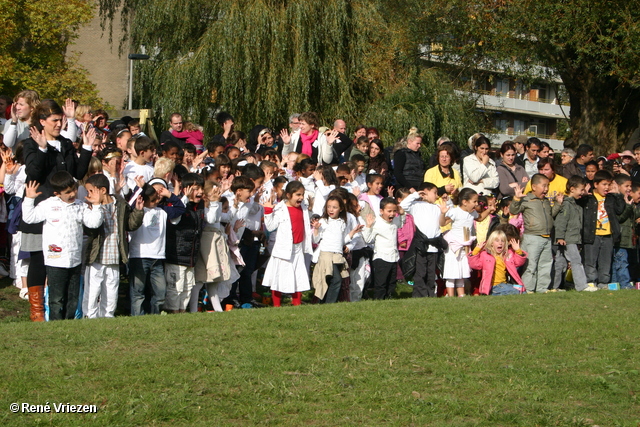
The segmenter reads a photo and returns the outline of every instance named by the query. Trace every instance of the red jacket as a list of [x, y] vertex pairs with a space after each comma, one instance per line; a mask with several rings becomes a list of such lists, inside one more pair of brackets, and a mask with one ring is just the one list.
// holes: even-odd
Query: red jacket
[[[496, 262], [494, 256], [483, 250], [475, 256], [471, 252], [468, 256], [469, 266], [475, 270], [481, 270], [482, 276], [479, 290], [480, 294], [489, 295], [492, 287], [492, 281]], [[522, 255], [519, 255], [509, 248], [505, 262], [506, 270], [511, 277], [520, 285], [524, 285], [518, 273], [517, 268], [521, 266], [526, 262], [527, 256], [526, 252], [522, 252]]]

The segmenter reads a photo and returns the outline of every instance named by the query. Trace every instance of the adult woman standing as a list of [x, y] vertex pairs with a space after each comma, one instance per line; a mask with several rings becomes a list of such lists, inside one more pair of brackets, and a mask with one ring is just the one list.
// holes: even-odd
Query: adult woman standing
[[409, 134], [399, 144], [401, 148], [395, 151], [393, 160], [394, 168], [394, 175], [399, 185], [403, 187], [417, 189], [422, 184], [425, 170], [425, 165], [420, 155], [419, 151], [422, 141], [422, 135], [417, 132], [417, 128], [410, 128]]
[[484, 136], [479, 136], [473, 144], [474, 154], [470, 155], [465, 158], [463, 167], [464, 171], [464, 188], [470, 188], [474, 190], [478, 193], [488, 194], [492, 190], [498, 187], [499, 183], [498, 175], [494, 161], [490, 159], [488, 154], [490, 147], [490, 141]]
[[32, 90], [24, 90], [16, 95], [11, 106], [11, 116], [10, 120], [6, 121], [3, 132], [4, 138], [3, 142], [8, 148], [13, 148], [17, 141], [28, 139], [29, 135], [29, 122], [33, 109], [40, 103], [40, 99], [38, 93]]
[[[76, 156], [72, 142], [61, 135], [64, 113], [55, 101], [49, 100], [43, 100], [33, 111], [31, 119], [31, 138], [25, 139], [23, 148], [27, 181], [37, 181], [40, 185], [38, 190], [42, 193], [35, 200], [36, 204], [54, 194], [48, 182], [52, 175], [59, 171], [65, 170], [78, 180], [82, 179], [86, 175], [92, 155], [92, 150], [89, 140], [96, 136], [83, 134], [84, 143], [80, 158]], [[44, 321], [44, 285], [46, 277], [42, 244], [42, 223], [34, 224], [27, 224], [21, 220], [20, 229], [22, 233], [20, 250], [24, 252], [30, 252], [29, 269], [27, 279], [29, 299], [31, 306], [31, 320], [36, 321]], [[72, 101], [68, 99], [65, 108], [65, 114], [70, 113], [72, 117], [75, 112]], [[94, 135], [95, 130], [89, 132]]]
[[369, 167], [367, 172], [372, 170], [376, 173], [381, 175], [385, 181], [382, 182], [386, 182], [388, 175], [389, 170], [384, 151], [384, 147], [382, 141], [379, 139], [373, 139], [370, 143], [368, 153], [369, 157]]
[[455, 152], [452, 146], [448, 144], [443, 144], [438, 147], [436, 152], [438, 164], [435, 166], [427, 170], [424, 176], [424, 181], [432, 183], [438, 187], [438, 194], [442, 195], [446, 193], [452, 195], [458, 191], [462, 186], [461, 179], [459, 173], [456, 173], [452, 166], [455, 161]]
[[319, 121], [316, 113], [312, 112], [306, 112], [301, 114], [299, 118], [300, 126], [300, 130], [290, 134], [285, 128], [281, 131], [280, 135], [284, 145], [282, 151], [283, 158], [291, 152], [295, 152], [308, 155], [312, 160], [314, 164], [330, 164], [334, 161], [333, 146], [339, 132], [333, 130], [326, 136], [318, 131]]
[[502, 163], [497, 168], [499, 180], [499, 189], [502, 196], [515, 196], [515, 187], [519, 187], [523, 191], [529, 179], [529, 176], [523, 166], [515, 163], [517, 152], [514, 144], [510, 142], [506, 142], [502, 144], [500, 151], [502, 159]]

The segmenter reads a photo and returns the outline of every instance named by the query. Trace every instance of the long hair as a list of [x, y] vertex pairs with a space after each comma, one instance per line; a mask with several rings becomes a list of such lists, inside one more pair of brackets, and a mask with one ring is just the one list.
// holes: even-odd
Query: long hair
[[[485, 244], [484, 250], [488, 253], [494, 256], [501, 256], [505, 259], [508, 252], [508, 243], [506, 235], [503, 231], [499, 230], [494, 230], [490, 235], [486, 241], [486, 246]], [[503, 241], [504, 243], [503, 249], [501, 253], [495, 253], [493, 249], [493, 244], [495, 240]]]
[[339, 205], [340, 212], [338, 217], [346, 223], [347, 219], [347, 213], [344, 201], [339, 195], [333, 195], [328, 197], [324, 205], [322, 218], [329, 219], [329, 216], [327, 210], [327, 206], [329, 201], [336, 201]]

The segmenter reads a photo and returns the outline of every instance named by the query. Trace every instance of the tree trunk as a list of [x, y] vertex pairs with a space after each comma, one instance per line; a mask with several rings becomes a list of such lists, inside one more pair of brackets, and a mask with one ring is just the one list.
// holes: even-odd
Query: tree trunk
[[640, 99], [640, 90], [621, 83], [615, 77], [602, 77], [584, 67], [576, 72], [566, 71], [561, 75], [569, 94], [571, 107], [570, 116], [572, 135], [565, 142], [565, 147], [575, 148], [581, 144], [588, 144], [594, 147], [594, 152], [596, 156], [609, 154], [622, 151], [633, 133], [639, 127]]

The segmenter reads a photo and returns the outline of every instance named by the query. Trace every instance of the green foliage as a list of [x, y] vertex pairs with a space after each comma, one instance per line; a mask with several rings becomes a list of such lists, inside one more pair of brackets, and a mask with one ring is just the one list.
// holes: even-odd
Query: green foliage
[[84, 0], [72, 0], [61, 2], [38, 0], [29, 1], [21, 0], [16, 1], [0, 0], [0, 93], [12, 95], [23, 89], [30, 89], [38, 91], [41, 97], [62, 100], [68, 97], [100, 107], [102, 102], [93, 83], [89, 80], [86, 70], [79, 66], [75, 57], [67, 57], [67, 47], [75, 37], [80, 26], [90, 20], [92, 15], [92, 2]]
[[[404, 17], [391, 19], [384, 1], [340, 0], [268, 1], [264, 0], [208, 1], [182, 0], [100, 0], [101, 10], [105, 19], [113, 18], [112, 12], [122, 6], [123, 27], [129, 28], [128, 38], [134, 49], [152, 54], [152, 60], [136, 63], [136, 98], [146, 107], [152, 106], [163, 124], [172, 112], [179, 111], [203, 125], [210, 134], [216, 129], [213, 118], [220, 109], [232, 112], [240, 128], [247, 129], [256, 124], [286, 127], [288, 117], [292, 112], [317, 111], [324, 123], [330, 124], [337, 118], [344, 118], [350, 126], [362, 123], [379, 126], [381, 122], [369, 120], [384, 114], [373, 111], [375, 105], [386, 105], [385, 97], [397, 99], [403, 86], [415, 86], [414, 76], [419, 71], [417, 46], [406, 43], [408, 27]], [[431, 122], [440, 116], [415, 110], [405, 112], [401, 125], [384, 125], [385, 130], [395, 138], [404, 135], [410, 126], [430, 126], [429, 134], [439, 129]], [[445, 117], [465, 118], [465, 123], [473, 122], [459, 100], [444, 108], [431, 104], [440, 98], [427, 94], [419, 104], [433, 110], [461, 110]], [[448, 92], [447, 99], [455, 99], [450, 87], [445, 86], [436, 93]]]

